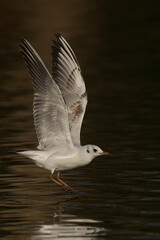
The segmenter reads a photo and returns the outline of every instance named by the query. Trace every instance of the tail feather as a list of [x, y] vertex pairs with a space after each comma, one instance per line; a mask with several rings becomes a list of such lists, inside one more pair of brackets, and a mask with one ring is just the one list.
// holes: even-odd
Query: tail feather
[[31, 151], [16, 151], [14, 152], [20, 155], [24, 156], [33, 160], [33, 162], [34, 162], [40, 167], [44, 167], [42, 166], [45, 159], [44, 155], [44, 151], [39, 151], [41, 150], [37, 151], [38, 150], [34, 151], [35, 150]]

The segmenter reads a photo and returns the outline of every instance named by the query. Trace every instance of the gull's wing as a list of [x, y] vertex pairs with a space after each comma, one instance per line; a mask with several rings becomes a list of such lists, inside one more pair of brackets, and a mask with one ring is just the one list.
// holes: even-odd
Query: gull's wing
[[52, 52], [53, 60], [53, 78], [59, 87], [61, 91], [66, 104], [68, 110], [68, 114], [69, 124], [72, 140], [75, 145], [80, 145], [80, 135], [81, 127], [86, 107], [87, 103], [87, 96], [85, 84], [82, 77], [80, 67], [75, 55], [73, 51], [69, 45], [64, 38], [60, 35], [56, 33], [56, 40], [53, 40]]
[[69, 128], [68, 115], [67, 109], [61, 92], [59, 88], [46, 68], [44, 64], [39, 56], [33, 48], [26, 40], [22, 38], [21, 41], [21, 48], [23, 56], [30, 73], [34, 88], [34, 101], [33, 105], [34, 121], [37, 135], [39, 142], [38, 149], [43, 150], [47, 150], [53, 148], [53, 147], [62, 148], [62, 150], [73, 148], [73, 144]]

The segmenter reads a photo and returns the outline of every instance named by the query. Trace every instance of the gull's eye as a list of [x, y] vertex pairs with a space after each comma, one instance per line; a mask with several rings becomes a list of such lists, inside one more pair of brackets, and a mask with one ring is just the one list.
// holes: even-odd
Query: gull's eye
[[93, 149], [94, 152], [97, 152], [97, 149]]
[[90, 153], [90, 152], [87, 148], [87, 152]]

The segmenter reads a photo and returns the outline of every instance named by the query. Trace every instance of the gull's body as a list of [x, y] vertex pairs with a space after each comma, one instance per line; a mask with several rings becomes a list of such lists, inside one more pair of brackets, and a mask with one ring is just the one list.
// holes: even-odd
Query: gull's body
[[52, 173], [56, 171], [62, 171], [71, 169], [83, 166], [89, 164], [92, 160], [92, 159], [91, 155], [86, 156], [85, 152], [84, 151], [84, 147], [83, 146], [79, 147], [75, 147], [71, 150], [63, 152], [61, 148], [61, 150], [56, 152], [36, 151], [28, 151], [18, 152], [18, 153], [26, 156], [27, 157], [31, 158], [38, 166], [51, 171]]
[[[35, 127], [39, 143], [38, 150], [32, 151], [19, 151], [18, 153], [32, 159], [38, 166], [51, 171], [51, 179], [62, 187], [68, 191], [76, 191], [70, 187], [59, 178], [60, 171], [71, 169], [89, 164], [96, 156], [103, 155], [108, 155], [108, 153], [103, 151], [98, 147], [94, 145], [89, 145], [81, 146], [80, 139], [80, 135], [81, 127], [87, 103], [87, 97], [86, 88], [81, 73], [79, 64], [72, 50], [64, 38], [57, 33], [52, 49], [53, 63], [53, 74], [51, 76], [38, 54], [25, 39], [21, 39], [22, 44], [21, 45], [23, 56], [30, 73], [34, 88], [34, 106], [33, 110]], [[57, 176], [57, 180], [53, 179], [52, 175], [55, 171], [58, 172]]]

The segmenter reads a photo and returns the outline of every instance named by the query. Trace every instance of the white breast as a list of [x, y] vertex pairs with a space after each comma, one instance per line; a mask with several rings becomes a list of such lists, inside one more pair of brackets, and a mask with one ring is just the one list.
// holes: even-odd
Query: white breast
[[57, 154], [55, 153], [48, 158], [47, 159], [44, 164], [44, 168], [45, 168], [52, 171], [52, 172], [56, 171], [60, 171], [67, 170], [83, 166], [87, 165], [89, 163], [83, 156], [79, 150], [80, 149], [75, 148], [75, 150], [71, 152], [63, 153], [63, 155]]

